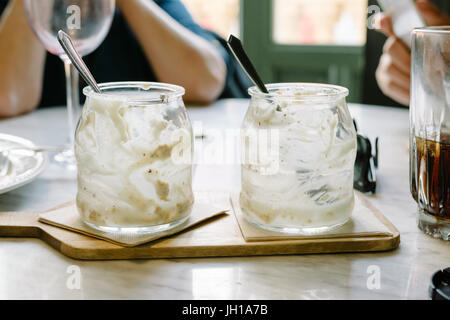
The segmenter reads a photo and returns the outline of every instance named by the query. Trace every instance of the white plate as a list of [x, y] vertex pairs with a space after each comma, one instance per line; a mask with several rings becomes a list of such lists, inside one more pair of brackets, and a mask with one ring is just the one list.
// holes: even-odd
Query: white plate
[[[15, 150], [8, 152], [7, 158], [10, 162], [10, 166], [8, 172], [5, 176], [0, 176], [0, 195], [18, 188], [27, 184], [34, 180], [44, 169], [47, 161], [47, 158], [45, 154], [41, 152], [37, 152], [26, 150]], [[33, 147], [34, 145], [31, 141], [14, 136], [4, 134], [0, 134], [0, 150], [7, 149], [13, 147]]]

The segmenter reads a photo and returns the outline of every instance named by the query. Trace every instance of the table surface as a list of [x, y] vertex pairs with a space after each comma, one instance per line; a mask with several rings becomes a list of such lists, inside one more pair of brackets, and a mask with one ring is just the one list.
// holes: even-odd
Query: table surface
[[[329, 254], [286, 256], [219, 258], [120, 261], [80, 261], [69, 259], [38, 239], [0, 239], [0, 299], [427, 299], [430, 277], [436, 270], [450, 266], [450, 243], [422, 234], [416, 225], [416, 205], [409, 193], [408, 168], [408, 110], [402, 109], [363, 105], [350, 105], [350, 109], [361, 130], [371, 138], [380, 136], [380, 167], [378, 173], [378, 194], [371, 197], [371, 201], [401, 232], [401, 243], [398, 249], [389, 252], [360, 254]], [[73, 176], [63, 174], [49, 167], [38, 179], [24, 187], [0, 196], [0, 211], [42, 211], [75, 198], [76, 182]], [[66, 114], [64, 108], [48, 108], [17, 118], [0, 121], [0, 132], [20, 136], [42, 145], [61, 144], [66, 142]], [[191, 120], [206, 129], [238, 129], [248, 106], [248, 100], [222, 100], [208, 107], [189, 108]], [[210, 165], [203, 163], [196, 167], [194, 186], [195, 190], [237, 191], [240, 187], [240, 171], [237, 165]], [[80, 289], [70, 284], [75, 274], [73, 270], [77, 270], [81, 276]], [[203, 149], [208, 149], [208, 135]]]

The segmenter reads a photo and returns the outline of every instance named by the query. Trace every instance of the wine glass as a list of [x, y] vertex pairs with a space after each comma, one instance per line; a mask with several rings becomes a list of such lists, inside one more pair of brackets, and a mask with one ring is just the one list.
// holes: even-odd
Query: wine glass
[[69, 141], [69, 147], [64, 151], [56, 155], [53, 160], [68, 170], [76, 170], [76, 163], [73, 150], [75, 129], [80, 114], [78, 81], [79, 76], [77, 71], [70, 61], [57, 39], [58, 30], [62, 30], [70, 35], [78, 52], [83, 56], [90, 54], [102, 43], [110, 29], [115, 9], [115, 0], [23, 0], [28, 20], [34, 32], [49, 52], [60, 57], [64, 63], [66, 76]]

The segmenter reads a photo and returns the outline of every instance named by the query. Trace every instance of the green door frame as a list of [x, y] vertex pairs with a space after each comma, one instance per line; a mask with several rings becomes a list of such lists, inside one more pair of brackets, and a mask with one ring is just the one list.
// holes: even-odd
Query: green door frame
[[365, 46], [306, 45], [282, 45], [273, 42], [272, 37], [273, 20], [272, 15], [272, 0], [241, 0], [241, 32], [245, 48], [265, 82], [324, 82], [341, 85], [350, 89], [349, 102], [361, 102], [362, 98], [365, 61]]

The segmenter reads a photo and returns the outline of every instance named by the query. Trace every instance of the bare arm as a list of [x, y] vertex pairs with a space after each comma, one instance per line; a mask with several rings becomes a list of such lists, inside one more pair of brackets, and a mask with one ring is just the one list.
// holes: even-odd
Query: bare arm
[[134, 32], [144, 51], [148, 60], [160, 81], [181, 85], [186, 89], [186, 100], [194, 102], [209, 103], [217, 99], [224, 87], [226, 75], [226, 66], [220, 54], [214, 46], [206, 40], [195, 34], [181, 25], [151, 0], [118, 0], [119, 7]]
[[33, 33], [27, 22], [22, 0], [11, 0], [4, 12], [0, 20], [0, 68], [1, 72], [0, 83], [0, 117], [9, 117], [18, 115], [32, 110], [36, 108], [39, 102], [41, 95], [43, 74], [45, 59], [45, 50]]

